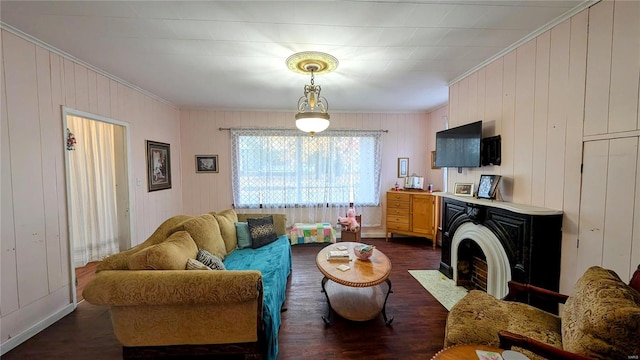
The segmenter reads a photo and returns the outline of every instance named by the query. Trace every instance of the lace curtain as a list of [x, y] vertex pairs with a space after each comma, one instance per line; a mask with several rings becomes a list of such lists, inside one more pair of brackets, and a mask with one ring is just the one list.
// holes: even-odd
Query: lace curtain
[[345, 216], [351, 202], [363, 217], [363, 226], [378, 226], [381, 221], [380, 198], [381, 177], [382, 131], [338, 130], [325, 131], [312, 137], [298, 130], [284, 129], [231, 129], [232, 145], [232, 184], [234, 204], [237, 210], [248, 209], [271, 212], [275, 209], [286, 214], [289, 224], [300, 222], [323, 222], [336, 223], [338, 216]]
[[105, 257], [119, 251], [118, 238], [118, 227], [116, 207], [115, 153], [114, 136], [114, 125], [73, 116], [67, 116], [67, 123], [77, 139], [76, 149], [69, 152], [71, 203], [71, 228], [74, 245], [73, 255], [75, 267], [85, 266], [90, 261], [101, 260]]

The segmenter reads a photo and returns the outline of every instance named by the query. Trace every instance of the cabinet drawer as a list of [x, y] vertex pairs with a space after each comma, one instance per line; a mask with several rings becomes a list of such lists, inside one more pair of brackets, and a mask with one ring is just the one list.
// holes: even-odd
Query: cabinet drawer
[[387, 211], [387, 216], [393, 216], [408, 217], [409, 215], [409, 209], [407, 208], [388, 208]]
[[388, 202], [397, 201], [404, 201], [409, 202], [410, 198], [410, 194], [401, 193], [397, 192], [389, 192], [387, 195], [387, 200]]
[[403, 223], [387, 222], [387, 232], [392, 232], [393, 230], [404, 231], [409, 231], [409, 224], [407, 223]]
[[409, 219], [408, 217], [396, 216], [390, 216], [388, 215], [386, 219], [388, 224], [389, 223], [391, 222], [394, 223], [409, 224]]
[[406, 209], [408, 210], [410, 206], [410, 202], [391, 201], [387, 203], [387, 208], [390, 209]]

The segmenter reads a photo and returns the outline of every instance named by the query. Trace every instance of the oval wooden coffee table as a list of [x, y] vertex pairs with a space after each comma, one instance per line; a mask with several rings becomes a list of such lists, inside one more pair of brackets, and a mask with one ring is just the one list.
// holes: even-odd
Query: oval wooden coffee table
[[[338, 314], [344, 318], [355, 321], [365, 321], [373, 319], [381, 313], [387, 326], [392, 323], [393, 318], [387, 320], [386, 309], [386, 303], [390, 293], [392, 293], [390, 280], [388, 278], [391, 271], [391, 262], [381, 251], [374, 249], [372, 256], [367, 260], [358, 260], [353, 251], [353, 246], [361, 244], [356, 242], [341, 242], [324, 247], [317, 255], [316, 262], [318, 268], [324, 276], [321, 283], [322, 289], [326, 296], [329, 307], [328, 316], [323, 318], [326, 324], [330, 323], [332, 309]], [[333, 250], [339, 250], [340, 245], [346, 247], [351, 257], [351, 261], [333, 261], [327, 260], [327, 254]], [[388, 285], [386, 295], [379, 285], [384, 282]], [[337, 268], [343, 264], [349, 266], [350, 270], [342, 271]]]

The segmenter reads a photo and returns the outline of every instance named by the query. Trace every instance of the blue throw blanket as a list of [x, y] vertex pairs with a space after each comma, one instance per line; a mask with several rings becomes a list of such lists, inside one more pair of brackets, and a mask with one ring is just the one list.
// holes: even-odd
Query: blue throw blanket
[[278, 352], [278, 334], [281, 323], [280, 310], [285, 300], [287, 279], [291, 271], [292, 264], [291, 255], [291, 247], [287, 235], [282, 235], [274, 242], [256, 249], [247, 248], [243, 249], [237, 249], [227, 256], [223, 262], [227, 270], [258, 270], [262, 273], [264, 294], [263, 310], [267, 347], [267, 359], [276, 360]]

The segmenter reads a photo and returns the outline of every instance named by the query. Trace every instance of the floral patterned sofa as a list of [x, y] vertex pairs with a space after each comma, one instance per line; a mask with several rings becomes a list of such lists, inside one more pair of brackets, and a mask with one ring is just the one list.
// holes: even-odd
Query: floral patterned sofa
[[[278, 332], [281, 320], [280, 313], [285, 297], [287, 279], [291, 270], [291, 250], [286, 231], [286, 217], [282, 214], [238, 214], [232, 209], [198, 216], [179, 215], [166, 219], [146, 241], [130, 249], [108, 257], [100, 263], [95, 277], [83, 291], [84, 298], [92, 304], [109, 306], [115, 335], [123, 346], [123, 358], [143, 358], [233, 355], [255, 359], [276, 359], [278, 351]], [[272, 242], [239, 248], [239, 232], [235, 232], [239, 222], [263, 219], [269, 215], [273, 219], [269, 234]], [[226, 270], [187, 270], [187, 264], [198, 256], [202, 248], [222, 261]]]
[[[481, 344], [509, 349], [513, 346], [532, 359], [629, 359], [640, 357], [640, 292], [624, 283], [614, 271], [595, 266], [588, 269], [576, 283], [572, 295], [568, 296], [532, 286], [510, 282], [510, 292], [504, 300], [496, 299], [492, 296], [480, 291], [472, 291], [454, 306], [448, 315], [445, 333], [445, 347], [463, 344]], [[560, 317], [526, 304], [505, 300], [517, 298], [522, 291], [531, 296], [551, 298], [565, 304]]]

